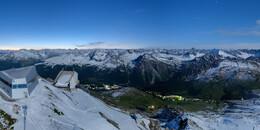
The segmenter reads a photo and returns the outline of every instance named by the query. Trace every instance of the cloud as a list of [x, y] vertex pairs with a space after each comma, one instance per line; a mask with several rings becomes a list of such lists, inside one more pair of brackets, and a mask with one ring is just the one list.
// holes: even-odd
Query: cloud
[[92, 46], [90, 47], [103, 45], [106, 43], [104, 42], [102, 42], [98, 41], [99, 42], [92, 42], [84, 44], [79, 44], [74, 46], [81, 47], [89, 47]]
[[260, 49], [260, 42], [258, 43], [252, 43], [242, 42], [232, 43], [226, 42], [228, 43], [212, 43], [196, 44], [188, 44], [190, 45], [178, 44], [172, 45], [171, 47], [167, 46], [168, 47], [156, 47], [158, 48], [165, 49], [165, 48], [182, 49], [189, 49], [195, 47], [197, 49]]
[[258, 25], [260, 25], [260, 20], [256, 20], [256, 24], [257, 24], [256, 26], [252, 28], [249, 28], [245, 30], [237, 31], [223, 30], [217, 30], [215, 31], [223, 35], [239, 35], [243, 36], [241, 35], [247, 36], [245, 35], [256, 36], [260, 36], [260, 33], [259, 26], [257, 26]]
[[221, 44], [209, 45], [199, 47], [201, 48], [211, 48], [226, 49], [260, 49], [260, 43], [254, 43], [242, 42], [238, 43], [240, 42], [236, 43], [231, 43]]
[[256, 20], [256, 24], [260, 25], [260, 20]]
[[227, 35], [247, 35], [260, 36], [260, 31], [236, 31], [222, 30], [218, 30], [215, 32], [219, 32], [220, 34]]

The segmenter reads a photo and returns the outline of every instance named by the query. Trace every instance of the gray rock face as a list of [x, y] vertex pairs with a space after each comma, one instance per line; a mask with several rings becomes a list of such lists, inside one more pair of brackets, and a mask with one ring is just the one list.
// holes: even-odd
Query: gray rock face
[[[135, 60], [136, 64], [137, 65], [133, 68], [132, 73], [133, 76], [137, 76], [135, 75], [141, 76], [142, 81], [143, 79], [144, 84], [153, 84], [156, 82], [160, 82], [165, 81], [172, 77], [174, 70], [175, 66], [173, 65], [171, 65], [161, 62], [154, 57], [153, 55], [149, 54], [145, 54], [141, 56], [140, 56]], [[136, 80], [138, 80], [137, 78]]]

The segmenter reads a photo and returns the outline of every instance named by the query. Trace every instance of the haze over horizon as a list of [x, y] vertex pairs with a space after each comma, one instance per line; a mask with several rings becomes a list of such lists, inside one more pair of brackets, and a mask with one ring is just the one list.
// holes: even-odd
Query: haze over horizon
[[257, 12], [260, 12], [260, 1], [256, 0], [245, 1], [243, 0], [231, 0], [227, 1], [221, 0], [160, 0], [112, 0], [108, 1], [104, 0], [99, 0], [95, 1], [89, 0], [85, 1], [81, 0], [71, 1], [73, 0], [26, 0], [22, 1], [16, 0], [2, 0], [0, 3], [0, 49], [9, 49], [13, 50], [22, 49], [41, 49], [46, 48], [51, 49], [55, 48], [74, 49], [74, 48], [83, 49], [103, 48], [112, 49], [116, 48], [121, 49], [155, 48], [178, 49], [196, 48], [201, 49], [211, 49], [215, 48], [224, 49], [260, 49], [260, 18]]

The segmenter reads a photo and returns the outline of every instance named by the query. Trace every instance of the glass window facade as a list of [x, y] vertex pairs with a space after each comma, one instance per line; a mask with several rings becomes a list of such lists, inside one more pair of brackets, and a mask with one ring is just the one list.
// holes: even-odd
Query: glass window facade
[[2, 82], [11, 88], [12, 85], [0, 77], [0, 81]]
[[25, 84], [15, 84], [14, 86], [13, 84], [13, 89], [28, 88], [27, 87], [27, 85]]

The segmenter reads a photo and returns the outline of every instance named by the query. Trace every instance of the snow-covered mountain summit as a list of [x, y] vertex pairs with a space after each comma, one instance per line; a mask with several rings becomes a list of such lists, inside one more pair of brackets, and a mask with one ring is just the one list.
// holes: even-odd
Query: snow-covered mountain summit
[[218, 55], [224, 58], [246, 59], [250, 57], [255, 57], [260, 55], [260, 51], [256, 50], [222, 50], [216, 49], [210, 50], [188, 49], [133, 49], [129, 50], [117, 49], [100, 49], [80, 50], [76, 49], [72, 50], [72, 49], [67, 50], [63, 49], [52, 49], [34, 50], [30, 50], [23, 49], [16, 51], [3, 51], [0, 56], [0, 60], [12, 60], [17, 61], [21, 60], [36, 59], [41, 61], [45, 61], [46, 64], [53, 65], [63, 64], [68, 65], [74, 64], [79, 65], [91, 65], [102, 66], [101, 63], [110, 63], [115, 66], [105, 66], [111, 68], [121, 65], [131, 65], [133, 60], [137, 59], [140, 56], [147, 55], [147, 54], [151, 55], [159, 60], [170, 64], [172, 62], [190, 61], [198, 57], [201, 57], [205, 55]]
[[[75, 90], [71, 92], [56, 88], [46, 81], [41, 79], [40, 78], [39, 84], [33, 92], [29, 98], [17, 100], [12, 102], [6, 101], [0, 98], [0, 108], [16, 119], [18, 119], [18, 122], [14, 124], [14, 129], [18, 130], [24, 127], [24, 116], [22, 106], [27, 106], [26, 126], [28, 130], [33, 130], [37, 129], [46, 130], [58, 129], [67, 130], [78, 129], [76, 130], [85, 129], [94, 130], [101, 129], [105, 129], [114, 130], [118, 129], [129, 130], [134, 130], [138, 129], [136, 122], [128, 115], [122, 113], [108, 106], [99, 100], [91, 96], [85, 92], [79, 89]], [[14, 110], [14, 106], [19, 109]]]

